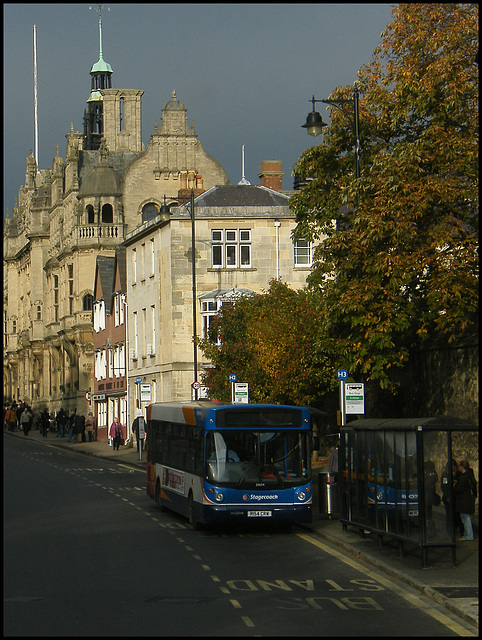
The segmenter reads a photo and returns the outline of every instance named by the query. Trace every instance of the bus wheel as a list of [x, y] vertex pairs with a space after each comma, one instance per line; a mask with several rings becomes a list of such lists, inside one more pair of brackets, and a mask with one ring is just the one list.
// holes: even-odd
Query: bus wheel
[[192, 492], [190, 492], [188, 498], [188, 519], [189, 523], [195, 531], [199, 529], [199, 523], [195, 521], [194, 516], [194, 503], [193, 496]]
[[159, 479], [156, 484], [155, 497], [156, 504], [157, 504], [161, 512], [165, 511], [165, 509], [161, 502], [160, 488], [160, 484]]

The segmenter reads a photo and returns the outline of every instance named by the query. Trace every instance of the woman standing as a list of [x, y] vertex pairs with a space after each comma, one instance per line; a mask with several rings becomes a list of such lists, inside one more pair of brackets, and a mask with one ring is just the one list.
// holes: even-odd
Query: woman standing
[[472, 492], [472, 482], [468, 470], [469, 466], [466, 460], [460, 460], [458, 468], [460, 474], [454, 484], [453, 491], [455, 498], [455, 511], [460, 514], [464, 528], [464, 537], [458, 540], [472, 541], [474, 539], [472, 523], [470, 516], [475, 513], [475, 499]]
[[120, 441], [124, 439], [124, 434], [122, 425], [121, 425], [118, 417], [114, 417], [113, 423], [110, 428], [109, 435], [112, 439], [113, 444], [112, 445], [114, 450], [119, 450]]
[[93, 441], [94, 421], [94, 419], [92, 411], [89, 411], [87, 418], [85, 420], [85, 427], [86, 433], [88, 437], [88, 441], [91, 442]]

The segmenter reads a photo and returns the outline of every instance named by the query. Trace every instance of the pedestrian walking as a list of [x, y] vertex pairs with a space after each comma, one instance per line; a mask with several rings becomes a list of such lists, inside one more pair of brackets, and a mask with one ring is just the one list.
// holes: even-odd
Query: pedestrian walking
[[132, 424], [132, 433], [136, 435], [137, 448], [138, 453], [143, 445], [143, 441], [145, 437], [145, 419], [143, 416], [141, 409], [137, 409], [137, 415]]
[[459, 475], [454, 484], [453, 491], [455, 495], [455, 509], [460, 515], [464, 528], [464, 536], [458, 540], [471, 541], [474, 539], [471, 515], [475, 513], [475, 498], [473, 494], [473, 485], [470, 473], [468, 473], [469, 465], [466, 460], [461, 460], [458, 465]]
[[16, 411], [17, 422], [17, 426], [19, 429], [21, 428], [20, 419], [26, 405], [25, 403], [20, 403], [17, 408]]
[[8, 426], [8, 430], [13, 432], [15, 429], [17, 423], [16, 408], [14, 404], [12, 404], [7, 411], [5, 415], [5, 419]]
[[29, 431], [31, 426], [32, 416], [30, 412], [26, 406], [20, 416], [20, 424], [25, 436], [28, 436]]
[[74, 423], [74, 441], [78, 443], [85, 441], [85, 436], [84, 432], [85, 428], [85, 418], [83, 415], [75, 414]]
[[113, 450], [119, 450], [120, 443], [124, 438], [124, 434], [122, 425], [121, 425], [118, 417], [114, 417], [113, 422], [111, 426], [109, 431], [109, 435], [112, 439]]
[[67, 421], [67, 416], [65, 410], [62, 408], [60, 408], [56, 416], [57, 432], [57, 436], [63, 438], [64, 438], [65, 434], [65, 430]]
[[68, 429], [69, 429], [67, 442], [76, 442], [76, 439], [73, 439], [75, 434], [75, 415], [76, 413], [74, 409], [71, 409], [69, 414], [68, 423]]
[[49, 413], [47, 408], [45, 408], [43, 412], [40, 414], [39, 419], [39, 425], [40, 433], [43, 437], [47, 438], [48, 432], [50, 425], [50, 418]]
[[91, 442], [93, 441], [93, 434], [95, 423], [95, 419], [93, 415], [92, 411], [89, 411], [87, 418], [85, 420], [85, 430], [88, 437], [88, 441]]

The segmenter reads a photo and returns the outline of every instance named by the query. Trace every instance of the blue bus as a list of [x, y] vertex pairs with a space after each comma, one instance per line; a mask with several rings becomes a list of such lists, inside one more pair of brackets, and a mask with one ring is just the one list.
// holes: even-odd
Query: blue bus
[[192, 525], [238, 521], [275, 521], [281, 523], [312, 522], [312, 495], [311, 468], [312, 434], [309, 408], [280, 405], [234, 404], [205, 401], [193, 401], [184, 403], [152, 403], [147, 410], [147, 469], [146, 492], [162, 510], [167, 508], [187, 517]]

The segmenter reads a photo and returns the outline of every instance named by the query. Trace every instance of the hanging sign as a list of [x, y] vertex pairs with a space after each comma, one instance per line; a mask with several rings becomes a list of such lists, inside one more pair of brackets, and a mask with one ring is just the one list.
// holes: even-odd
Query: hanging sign
[[364, 414], [364, 383], [345, 383], [345, 408], [346, 414]]
[[151, 387], [150, 383], [146, 383], [146, 384], [142, 383], [144, 384], [140, 384], [140, 398], [141, 402], [151, 402]]
[[234, 382], [234, 403], [243, 403], [249, 404], [248, 387], [248, 383], [244, 383]]

